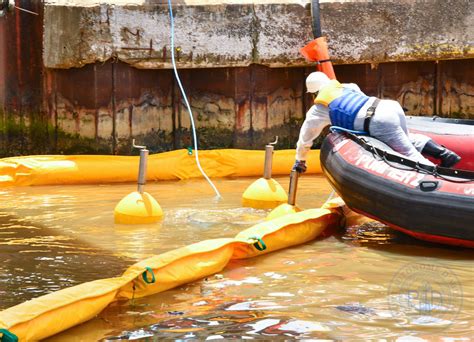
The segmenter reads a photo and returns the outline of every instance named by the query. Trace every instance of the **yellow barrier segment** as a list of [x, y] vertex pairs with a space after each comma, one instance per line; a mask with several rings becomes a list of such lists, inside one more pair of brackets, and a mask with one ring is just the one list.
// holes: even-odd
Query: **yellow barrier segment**
[[237, 246], [233, 256], [234, 259], [248, 258], [285, 248], [310, 241], [316, 238], [327, 226], [338, 224], [340, 217], [332, 211], [325, 209], [311, 209], [292, 214], [290, 214], [268, 221], [258, 224], [239, 233], [234, 239], [245, 242], [250, 240], [255, 242], [260, 238], [267, 247], [264, 251], [260, 251], [248, 245], [242, 244]]
[[234, 238], [207, 240], [152, 257], [135, 264], [126, 270], [121, 277], [94, 281], [55, 292], [23, 303], [0, 312], [0, 329], [6, 329], [17, 336], [20, 340], [37, 340], [51, 336], [90, 319], [99, 313], [112, 302], [124, 298], [137, 298], [160, 292], [207, 276], [220, 271], [226, 266], [230, 259], [248, 258], [309, 241], [317, 237], [324, 229], [337, 227], [340, 217], [337, 209], [311, 209], [256, 225], [240, 233]]
[[89, 282], [42, 296], [7, 309], [0, 312], [0, 327], [7, 329], [18, 337], [20, 341], [36, 341], [51, 336], [90, 319], [98, 314], [113, 301], [119, 288], [126, 280], [122, 278], [111, 278]]
[[[97, 183], [136, 182], [138, 173], [139, 156], [72, 155], [66, 156], [56, 155], [13, 157], [0, 159], [0, 186], [13, 185], [25, 186], [32, 185], [99, 184]], [[241, 150], [235, 149], [223, 149], [219, 150], [204, 150], [199, 152], [200, 163], [209, 177], [234, 177], [261, 176], [262, 168], [264, 161], [264, 151]], [[197, 167], [194, 156], [189, 155], [186, 149], [150, 155], [148, 159], [147, 180], [151, 181], [166, 180], [174, 180], [194, 178], [201, 178], [202, 174]], [[294, 163], [295, 150], [280, 150], [274, 152], [272, 175], [288, 175]], [[319, 150], [312, 150], [307, 161], [308, 167], [307, 173], [321, 173], [319, 158]]]
[[[117, 296], [119, 298], [137, 298], [147, 296], [173, 288], [183, 284], [197, 280], [220, 271], [225, 267], [232, 256], [235, 240], [231, 238], [216, 239], [207, 240], [200, 242], [146, 259], [132, 266], [126, 270], [123, 276], [127, 278], [132, 278], [132, 281], [122, 286]], [[144, 276], [148, 279], [156, 278], [154, 282], [146, 283], [143, 277]], [[150, 271], [144, 272], [148, 266]]]

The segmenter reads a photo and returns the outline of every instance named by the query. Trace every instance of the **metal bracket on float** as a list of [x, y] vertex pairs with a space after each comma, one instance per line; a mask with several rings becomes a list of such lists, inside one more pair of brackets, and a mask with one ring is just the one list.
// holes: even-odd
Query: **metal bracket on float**
[[278, 142], [278, 136], [276, 136], [276, 138], [274, 142], [270, 142], [269, 145], [276, 145]]
[[133, 148], [140, 149], [146, 149], [146, 146], [138, 145], [135, 144], [135, 138], [134, 140], [133, 138], [132, 143]]

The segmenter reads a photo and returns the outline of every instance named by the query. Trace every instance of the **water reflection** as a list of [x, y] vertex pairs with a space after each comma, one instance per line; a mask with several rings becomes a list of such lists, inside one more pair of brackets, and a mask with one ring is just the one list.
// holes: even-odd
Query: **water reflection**
[[[222, 273], [163, 293], [129, 302], [116, 303], [105, 310], [99, 318], [55, 337], [52, 341], [65, 341], [74, 336], [83, 336], [84, 329], [94, 330], [96, 335], [88, 337], [93, 340], [139, 339], [144, 341], [148, 338], [170, 340], [240, 339], [308, 339], [353, 340], [415, 338], [430, 340], [465, 338], [470, 335], [473, 320], [471, 252], [464, 250], [456, 251], [428, 246], [409, 245], [400, 255], [395, 253], [396, 248], [388, 252], [381, 248], [369, 248], [347, 243], [340, 237], [333, 237], [252, 259], [232, 261]], [[437, 264], [454, 271], [462, 284], [464, 301], [461, 308], [454, 306], [432, 307], [423, 314], [405, 307], [401, 293], [388, 293], [394, 277], [400, 267], [419, 262], [429, 265]], [[392, 294], [399, 307], [393, 307]], [[408, 253], [409, 248], [414, 249], [414, 253]], [[440, 282], [439, 276], [432, 280]], [[443, 284], [449, 287], [449, 281]]]
[[356, 245], [375, 245], [379, 244], [382, 245], [400, 242], [397, 240], [403, 239], [402, 235], [391, 229], [384, 224], [376, 221], [371, 221], [358, 226], [347, 227], [342, 237], [343, 240], [351, 242]]
[[139, 330], [123, 332], [122, 335], [106, 337], [104, 341], [139, 339], [158, 336], [162, 339], [189, 340], [194, 339], [202, 340], [223, 339], [254, 339], [260, 337], [275, 338], [279, 337], [320, 338], [329, 338], [328, 334], [323, 332], [330, 331], [330, 328], [324, 325], [309, 321], [300, 320], [284, 316], [275, 316], [271, 318], [265, 318], [267, 313], [263, 311], [258, 314], [254, 314], [243, 312], [233, 312], [226, 315], [218, 314], [211, 314], [194, 317], [169, 319]]
[[124, 263], [131, 261], [121, 258], [117, 258], [106, 252], [90, 246], [85, 242], [39, 225], [34, 224], [26, 220], [3, 214], [0, 217], [0, 309], [9, 307], [29, 299], [88, 281], [94, 280], [103, 277], [112, 277], [124, 271]]

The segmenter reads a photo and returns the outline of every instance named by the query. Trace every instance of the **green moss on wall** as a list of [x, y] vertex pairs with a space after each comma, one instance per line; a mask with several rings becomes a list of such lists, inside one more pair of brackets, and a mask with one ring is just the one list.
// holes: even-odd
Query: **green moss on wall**
[[58, 129], [42, 118], [45, 117], [39, 113], [32, 113], [27, 116], [23, 113], [23, 117], [18, 114], [6, 113], [0, 109], [0, 157], [39, 154], [109, 154], [112, 152], [111, 147], [111, 141], [106, 141], [81, 137], [79, 135], [69, 134]]

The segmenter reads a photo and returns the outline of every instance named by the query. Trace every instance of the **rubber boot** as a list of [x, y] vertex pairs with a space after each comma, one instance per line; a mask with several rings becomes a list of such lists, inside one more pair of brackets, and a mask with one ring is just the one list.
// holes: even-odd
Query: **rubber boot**
[[426, 144], [422, 151], [422, 153], [426, 154], [433, 157], [441, 160], [441, 166], [449, 168], [453, 166], [458, 163], [461, 159], [461, 157], [452, 151], [448, 149], [443, 146], [438, 144], [432, 140], [429, 140]]

